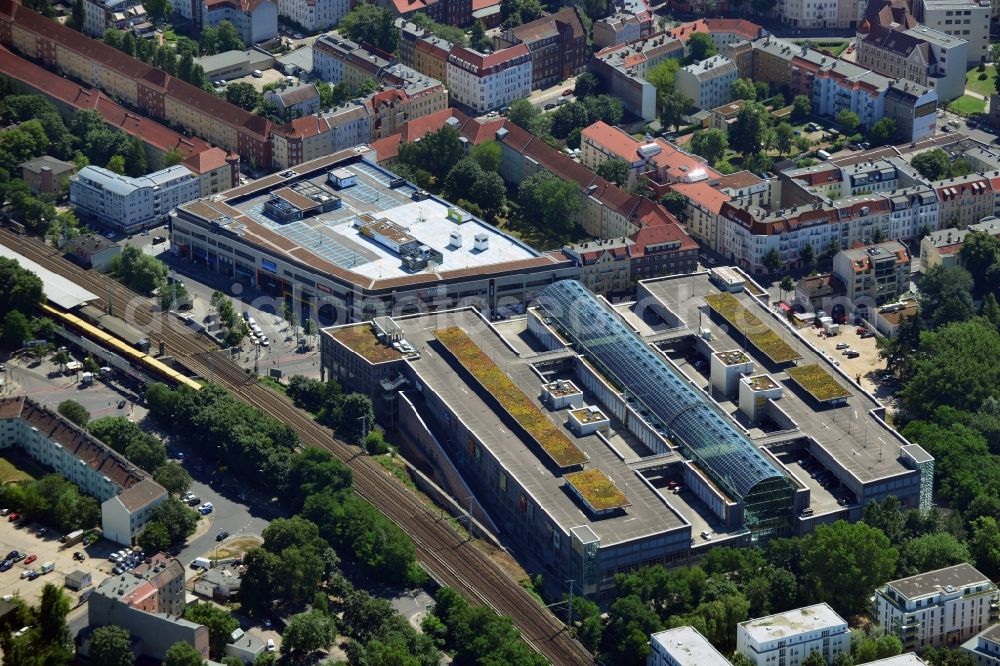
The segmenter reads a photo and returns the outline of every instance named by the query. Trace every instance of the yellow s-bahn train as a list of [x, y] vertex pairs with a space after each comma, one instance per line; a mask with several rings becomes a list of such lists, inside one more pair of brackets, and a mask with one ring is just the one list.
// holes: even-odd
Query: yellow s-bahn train
[[113, 335], [95, 326], [75, 315], [44, 304], [40, 307], [46, 314], [51, 316], [57, 321], [92, 340], [99, 343], [106, 348], [127, 359], [139, 369], [146, 370], [151, 374], [173, 385], [184, 385], [195, 390], [199, 390], [203, 387], [197, 382], [187, 377], [151, 356], [130, 345]]

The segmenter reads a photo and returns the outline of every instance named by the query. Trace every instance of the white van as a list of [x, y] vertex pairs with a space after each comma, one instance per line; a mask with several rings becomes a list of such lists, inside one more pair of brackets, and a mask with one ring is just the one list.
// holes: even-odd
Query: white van
[[201, 569], [208, 570], [211, 566], [210, 562], [207, 558], [199, 557], [194, 559], [190, 565], [192, 569]]
[[817, 153], [818, 158], [825, 161], [830, 159], [832, 155], [828, 152], [824, 150], [819, 150]]

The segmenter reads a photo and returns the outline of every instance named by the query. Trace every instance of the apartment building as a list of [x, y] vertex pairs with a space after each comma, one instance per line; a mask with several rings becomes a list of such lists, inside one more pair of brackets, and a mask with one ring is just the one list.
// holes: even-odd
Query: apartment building
[[527, 45], [522, 43], [486, 55], [464, 47], [454, 47], [449, 54], [447, 76], [452, 100], [479, 113], [490, 111], [509, 104], [519, 98], [527, 97], [533, 88], [533, 67], [531, 53]]
[[0, 448], [17, 447], [35, 461], [73, 483], [84, 493], [96, 498], [102, 504], [102, 531], [106, 537], [118, 543], [130, 544], [148, 520], [153, 508], [168, 497], [166, 491], [129, 461], [64, 418], [26, 397], [13, 397], [0, 400], [0, 427], [5, 432], [0, 441]]
[[605, 48], [641, 39], [651, 34], [655, 29], [655, 18], [649, 0], [624, 0], [614, 3], [614, 11], [607, 17], [594, 21], [591, 29], [593, 45], [598, 49]]
[[644, 78], [647, 71], [668, 58], [683, 58], [685, 51], [683, 43], [662, 31], [636, 41], [602, 49], [590, 61], [589, 68], [602, 82], [609, 92], [620, 99], [626, 110], [640, 117], [646, 122], [652, 122], [657, 116], [655, 87]]
[[186, 166], [176, 165], [147, 175], [135, 178], [118, 174], [101, 167], [89, 166], [83, 168], [70, 179], [70, 202], [81, 217], [94, 219], [119, 231], [129, 234], [162, 223], [171, 210], [184, 203], [197, 199], [200, 195], [201, 182]]
[[687, 153], [662, 138], [640, 141], [621, 129], [599, 120], [581, 131], [581, 164], [594, 171], [600, 163], [613, 158], [620, 158], [629, 164], [629, 174], [625, 186], [634, 187], [643, 177], [659, 196], [666, 192], [663, 186], [671, 183], [692, 182], [716, 179], [721, 175], [706, 164], [703, 158]]
[[201, 26], [216, 26], [223, 21], [228, 21], [234, 26], [247, 47], [275, 38], [278, 34], [277, 27], [278, 7], [272, 0], [201, 0]]
[[814, 114], [834, 117], [843, 110], [853, 111], [858, 117], [863, 127], [868, 128], [883, 118], [885, 111], [885, 96], [893, 80], [848, 62], [830, 57], [816, 51], [808, 50], [793, 57], [790, 84], [791, 94], [805, 94], [811, 96]]
[[792, 62], [795, 57], [808, 49], [768, 35], [752, 42], [751, 47], [750, 68], [746, 71], [741, 71], [741, 77], [768, 82], [774, 89], [789, 88], [791, 82]]
[[289, 19], [299, 24], [308, 32], [319, 32], [327, 30], [336, 25], [350, 10], [350, 4], [348, 0], [277, 0], [278, 15]]
[[689, 40], [692, 35], [699, 33], [707, 34], [711, 39], [717, 50], [721, 51], [726, 47], [742, 41], [753, 41], [767, 35], [767, 31], [759, 25], [744, 19], [718, 18], [707, 18], [681, 24], [666, 31], [672, 37], [684, 43], [686, 48]]
[[833, 275], [837, 277], [845, 287], [845, 296], [853, 302], [863, 301], [877, 305], [894, 302], [903, 294], [909, 292], [910, 264], [909, 250], [900, 242], [894, 240], [867, 246], [860, 246], [838, 252], [833, 259]]
[[[128, 10], [137, 7], [141, 10], [141, 4], [132, 0], [84, 0], [83, 5], [84, 12], [83, 31], [86, 35], [97, 38], [101, 38], [106, 30], [113, 27], [118, 28], [116, 14], [124, 15]], [[133, 12], [132, 17], [137, 21], [145, 18], [145, 13]]]
[[532, 67], [532, 89], [541, 89], [572, 77], [583, 71], [589, 56], [587, 44], [587, 34], [580, 16], [580, 10], [574, 6], [567, 6], [554, 13], [524, 24], [510, 28], [494, 39], [494, 47], [499, 50], [520, 44], [526, 45], [531, 55]]
[[897, 131], [902, 141], [915, 142], [932, 136], [936, 133], [937, 111], [939, 101], [937, 89], [924, 86], [908, 81], [896, 81], [888, 88], [884, 103], [884, 116], [895, 119], [897, 126]]
[[675, 90], [693, 101], [694, 107], [707, 110], [715, 108], [729, 102], [731, 98], [731, 84], [740, 77], [738, 71], [733, 61], [723, 56], [716, 55], [700, 62], [683, 67], [677, 72], [675, 80]]
[[889, 582], [875, 591], [873, 611], [876, 625], [886, 632], [900, 638], [905, 650], [920, 649], [931, 646], [957, 646], [997, 621], [1000, 598], [996, 585], [971, 565], [965, 563]]
[[[140, 112], [178, 126], [195, 136], [238, 154], [254, 168], [269, 169], [271, 165], [269, 145], [270, 122], [135, 59], [97, 40], [91, 39], [17, 3], [0, 3], [0, 41], [52, 72], [58, 72], [79, 82], [97, 87], [107, 95]], [[148, 122], [133, 112], [126, 112], [123, 128]], [[156, 123], [149, 123], [149, 130], [155, 129]]]
[[352, 92], [356, 91], [361, 84], [368, 80], [379, 80], [387, 68], [395, 62], [395, 58], [390, 54], [378, 53], [371, 51], [333, 31], [322, 36], [313, 43], [313, 72], [315, 76], [332, 84], [346, 83]]
[[220, 148], [214, 147], [208, 150], [193, 155], [184, 160], [181, 164], [188, 169], [199, 179], [199, 197], [208, 196], [235, 187], [239, 182], [239, 156], [234, 153], [228, 153]]
[[858, 29], [857, 65], [892, 78], [901, 79], [935, 89], [941, 102], [948, 102], [964, 94], [968, 41], [921, 25], [907, 30], [871, 25], [866, 19]]
[[652, 634], [650, 640], [651, 651], [646, 661], [646, 666], [731, 666], [730, 662], [694, 627], [684, 626]]
[[62, 161], [47, 155], [42, 156], [19, 164], [21, 176], [33, 194], [60, 194], [68, 185], [68, 179], [78, 168], [75, 163]]
[[271, 153], [275, 168], [283, 169], [370, 142], [372, 138], [372, 110], [364, 103], [349, 102], [318, 115], [294, 119], [271, 133]]
[[952, 178], [934, 182], [934, 188], [938, 195], [940, 226], [963, 228], [978, 222], [987, 216], [994, 214], [995, 201], [990, 179], [980, 174], [970, 174], [964, 177]]
[[989, 35], [992, 10], [990, 0], [913, 0], [913, 14], [923, 26], [968, 41], [967, 66], [973, 66], [989, 60], [990, 39]]
[[447, 70], [448, 56], [454, 45], [450, 42], [434, 35], [428, 31], [402, 19], [396, 19], [395, 24], [400, 31], [400, 61], [415, 70], [439, 81], [447, 86]]
[[825, 28], [846, 29], [854, 28], [857, 24], [860, 12], [858, 4], [852, 0], [778, 0], [775, 10], [776, 14], [786, 25], [801, 29], [821, 29]]
[[961, 649], [975, 660], [977, 666], [1000, 666], [1000, 625], [993, 625], [962, 644]]
[[376, 0], [372, 3], [391, 11], [394, 17], [405, 19], [418, 12], [423, 13], [436, 22], [461, 27], [470, 26], [473, 22], [474, 0]]
[[320, 96], [315, 84], [303, 84], [287, 88], [269, 91], [264, 94], [264, 100], [274, 105], [279, 113], [286, 118], [299, 117], [316, 113], [320, 107]]
[[826, 603], [822, 603], [744, 622], [737, 625], [737, 651], [745, 656], [756, 666], [772, 666], [777, 663], [786, 666], [800, 666], [812, 652], [818, 652], [828, 664], [833, 664], [840, 654], [850, 654], [851, 632], [846, 621], [842, 618]]
[[970, 225], [964, 229], [950, 227], [938, 230], [926, 235], [921, 239], [919, 257], [921, 266], [924, 272], [938, 265], [953, 266], [959, 264], [959, 256], [965, 240], [968, 234], [974, 232], [988, 233], [1000, 239], [1000, 219], [989, 217], [977, 223]]
[[371, 115], [372, 128], [370, 141], [384, 138], [398, 131], [405, 123], [443, 111], [448, 107], [448, 93], [440, 83], [434, 81], [432, 86], [427, 86], [423, 91], [417, 91], [412, 94], [403, 89], [389, 88], [372, 95], [364, 102]]

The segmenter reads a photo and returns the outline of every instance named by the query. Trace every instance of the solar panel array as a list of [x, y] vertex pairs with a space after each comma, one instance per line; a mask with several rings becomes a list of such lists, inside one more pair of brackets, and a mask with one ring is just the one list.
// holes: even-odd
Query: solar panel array
[[737, 430], [693, 388], [674, 373], [663, 359], [657, 355], [614, 315], [601, 305], [582, 284], [574, 280], [562, 280], [547, 287], [538, 298], [540, 305], [579, 346], [605, 369], [624, 388], [658, 418], [702, 465], [714, 480], [736, 499], [742, 500], [762, 481], [785, 477], [760, 452], [745, 435]]

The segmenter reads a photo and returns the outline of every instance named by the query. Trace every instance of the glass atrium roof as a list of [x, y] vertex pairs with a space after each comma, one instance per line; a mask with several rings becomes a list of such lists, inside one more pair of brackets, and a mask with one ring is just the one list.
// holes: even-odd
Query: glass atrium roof
[[547, 287], [538, 298], [542, 309], [572, 340], [580, 353], [587, 354], [625, 390], [627, 397], [636, 399], [666, 427], [672, 437], [685, 447], [687, 453], [697, 460], [709, 475], [735, 499], [742, 501], [762, 481], [787, 478], [766, 459], [747, 437], [728, 422], [725, 417], [685, 380], [681, 379], [666, 362], [610, 312], [577, 280], [562, 280]]

